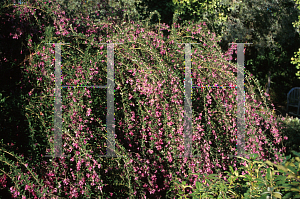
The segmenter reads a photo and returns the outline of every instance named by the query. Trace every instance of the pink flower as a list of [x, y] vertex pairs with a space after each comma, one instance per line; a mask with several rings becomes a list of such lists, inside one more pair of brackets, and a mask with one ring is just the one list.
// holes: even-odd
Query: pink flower
[[78, 143], [73, 143], [73, 145], [77, 150], [79, 148]]
[[25, 186], [25, 190], [29, 190], [30, 186], [26, 185]]

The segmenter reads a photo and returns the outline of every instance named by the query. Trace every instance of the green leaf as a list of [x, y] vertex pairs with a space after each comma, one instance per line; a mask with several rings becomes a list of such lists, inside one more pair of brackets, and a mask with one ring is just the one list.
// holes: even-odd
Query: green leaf
[[294, 188], [289, 189], [292, 191], [299, 192], [300, 192], [300, 189]]
[[293, 195], [293, 193], [289, 192], [288, 193], [284, 195], [283, 199], [290, 199]]
[[266, 176], [267, 180], [271, 180], [270, 172], [270, 168], [267, 168], [267, 171]]
[[294, 198], [300, 198], [300, 195], [298, 194], [297, 194], [292, 197]]
[[252, 180], [251, 176], [247, 174], [244, 174], [244, 175], [250, 182]]
[[275, 197], [281, 199], [282, 197], [280, 193], [276, 192], [274, 192], [273, 195]]
[[300, 153], [296, 152], [297, 151], [292, 151], [293, 154], [299, 157], [300, 157]]
[[239, 177], [237, 176], [236, 175], [233, 179], [233, 182]]
[[294, 174], [297, 173], [297, 170], [293, 167], [289, 165], [287, 168], [291, 170]]
[[196, 184], [196, 188], [199, 190], [201, 187], [200, 181], [199, 183], [197, 180]]

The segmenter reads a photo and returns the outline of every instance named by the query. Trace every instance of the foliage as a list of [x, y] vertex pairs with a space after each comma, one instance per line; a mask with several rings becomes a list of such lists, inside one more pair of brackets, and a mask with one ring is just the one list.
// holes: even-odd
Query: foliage
[[286, 1], [276, 1], [270, 0], [266, 1], [262, 0], [258, 1], [220, 1], [216, 0], [212, 1], [186, 1], [172, 0], [176, 7], [174, 12], [179, 14], [179, 17], [185, 20], [194, 21], [203, 20], [207, 22], [208, 28], [212, 32], [216, 33], [217, 37], [222, 38], [219, 44], [225, 52], [228, 50], [228, 43], [233, 42], [242, 42], [254, 43], [247, 48], [245, 66], [260, 82], [260, 84], [264, 86], [264, 90], [266, 90], [269, 72], [271, 72], [270, 79], [271, 77], [270, 92], [272, 100], [283, 104], [286, 97], [285, 93], [287, 93], [291, 87], [294, 87], [300, 83], [295, 74], [297, 70], [290, 62], [291, 57], [300, 44], [299, 36], [296, 33], [295, 27], [293, 29], [292, 23], [299, 15], [299, 11], [296, 9], [295, 4], [292, 0]]
[[[228, 174], [228, 180], [218, 179], [217, 174], [211, 174], [206, 177], [204, 184], [196, 182], [196, 187], [192, 194], [181, 196], [185, 192], [180, 191], [178, 195], [180, 198], [188, 196], [192, 196], [194, 198], [215, 198], [253, 198], [253, 197], [262, 199], [268, 196], [271, 198], [300, 198], [300, 154], [294, 151], [291, 152], [297, 157], [293, 157], [289, 162], [291, 155], [287, 156], [281, 164], [275, 164], [267, 160], [265, 163], [257, 160], [258, 154], [252, 154], [249, 158], [237, 157], [247, 161], [247, 164], [235, 171], [230, 165], [230, 172], [226, 171], [224, 172]], [[192, 186], [187, 186], [185, 181], [179, 186], [184, 189]], [[242, 171], [240, 175], [239, 169]], [[175, 182], [179, 184], [179, 180]]]
[[[15, 5], [4, 22], [9, 26], [12, 20], [20, 21], [28, 19], [42, 36], [33, 40], [31, 32], [27, 33], [26, 37], [22, 36], [29, 23], [17, 32], [13, 39], [25, 39], [29, 54], [22, 70], [20, 83], [16, 85], [27, 102], [19, 106], [26, 119], [22, 128], [27, 129], [31, 141], [25, 145], [32, 150], [26, 154], [10, 148], [3, 143], [0, 161], [3, 166], [2, 174], [13, 181], [10, 191], [16, 197], [29, 197], [44, 194], [41, 198], [47, 198], [51, 196], [69, 198], [87, 197], [91, 198], [106, 197], [122, 198], [127, 197], [149, 198], [174, 197], [178, 191], [167, 192], [173, 178], [188, 181], [189, 186], [200, 180], [193, 176], [188, 176], [187, 173], [196, 173], [200, 175], [218, 173], [228, 170], [228, 165], [233, 165], [234, 169], [245, 162], [235, 160], [232, 156], [235, 152], [236, 121], [235, 88], [217, 88], [206, 87], [195, 89], [192, 94], [193, 103], [193, 155], [198, 156], [190, 159], [184, 158], [175, 161], [175, 156], [184, 154], [183, 130], [184, 110], [182, 110], [184, 91], [184, 45], [175, 43], [202, 43], [192, 47], [192, 85], [235, 85], [236, 64], [230, 63], [235, 45], [225, 54], [221, 52], [216, 35], [208, 30], [205, 22], [174, 24], [171, 29], [163, 24], [148, 26], [137, 21], [126, 21], [122, 26], [109, 17], [106, 23], [93, 21], [88, 15], [77, 14], [78, 18], [69, 16], [69, 11], [61, 9], [64, 5], [54, 3], [46, 4], [40, 1], [33, 1], [21, 6]], [[268, 100], [250, 74], [246, 72], [246, 98], [245, 106], [246, 112], [245, 155], [255, 153], [259, 154], [259, 158], [266, 160], [272, 159], [277, 162], [283, 161], [279, 153], [285, 150], [280, 145], [283, 137], [277, 132], [280, 130], [267, 104]], [[106, 85], [106, 64], [107, 50], [105, 45], [98, 43], [124, 43], [114, 47], [115, 79], [115, 90], [116, 152], [121, 158], [102, 158], [96, 156], [106, 154], [105, 111], [105, 93], [99, 89], [77, 88], [76, 85]], [[60, 158], [46, 159], [43, 154], [50, 153], [53, 143], [52, 128], [54, 93], [54, 82], [55, 46], [47, 43], [59, 43], [71, 43], [62, 47], [62, 84], [75, 86], [62, 90], [63, 112], [63, 139], [64, 155], [70, 155], [70, 158]], [[1, 60], [2, 67], [9, 67], [15, 60], [5, 52]], [[19, 163], [26, 166], [19, 169], [13, 166], [9, 158], [18, 158]], [[172, 33], [166, 38], [160, 32], [164, 30]], [[7, 39], [13, 36], [6, 32]], [[8, 94], [2, 93], [5, 100]], [[149, 22], [154, 13], [147, 18]], [[256, 141], [258, 136], [263, 142]], [[17, 104], [23, 102], [16, 99]], [[8, 59], [7, 63], [2, 61]]]
[[296, 9], [294, 1], [275, 1], [271, 0], [267, 1], [251, 1], [240, 1], [228, 16], [228, 20], [226, 24], [227, 29], [225, 31], [220, 44], [223, 49], [227, 49], [227, 42], [249, 42], [253, 43], [247, 50], [245, 57], [246, 57], [245, 68], [251, 72], [259, 80], [261, 85], [263, 85], [265, 91], [267, 83], [269, 70], [271, 73], [271, 91], [275, 91], [276, 95], [270, 96], [274, 99], [277, 98], [276, 101], [282, 103], [286, 97], [283, 93], [286, 93], [293, 87], [299, 84], [295, 75], [296, 69], [290, 62], [291, 57], [300, 44], [299, 36], [292, 24], [299, 15], [299, 10]]
[[[296, 74], [296, 77], [297, 75], [299, 80], [300, 78], [300, 65], [299, 63], [300, 47], [297, 52], [293, 53], [295, 54], [294, 57], [291, 58], [292, 62], [291, 60], [291, 63], [296, 65], [296, 67], [298, 70]], [[298, 21], [293, 22], [293, 25], [296, 29], [299, 34], [300, 20], [300, 16], [298, 16]], [[298, 6], [297, 8], [300, 10], [300, 1], [298, 0], [294, 0]]]
[[194, 1], [187, 0], [181, 1], [183, 0], [172, 0], [175, 6], [176, 6], [174, 12], [180, 16], [184, 22], [186, 20], [193, 21], [197, 21], [201, 20], [206, 22], [209, 30], [215, 33], [217, 37], [221, 37], [224, 33], [228, 16], [230, 9], [235, 4], [231, 1], [217, 0], [209, 1], [203, 0], [199, 1], [193, 0]]
[[156, 15], [151, 18], [150, 20], [150, 24], [154, 24], [159, 23], [159, 22], [163, 24], [164, 23], [170, 26], [171, 26], [173, 18], [175, 7], [171, 0], [163, 0], [159, 1], [151, 0], [143, 0], [135, 4], [136, 8], [136, 9], [140, 16], [140, 20], [142, 21], [147, 19], [151, 13], [157, 11], [161, 17], [160, 18]]
[[283, 143], [286, 148], [286, 151], [285, 156], [292, 155], [291, 152], [292, 151], [300, 152], [300, 146], [299, 148], [300, 138], [300, 122], [298, 118], [297, 117], [293, 118], [293, 117], [288, 116], [286, 117], [278, 118], [277, 120], [281, 125], [282, 130], [282, 134], [283, 136], [287, 136], [290, 139], [284, 141]]

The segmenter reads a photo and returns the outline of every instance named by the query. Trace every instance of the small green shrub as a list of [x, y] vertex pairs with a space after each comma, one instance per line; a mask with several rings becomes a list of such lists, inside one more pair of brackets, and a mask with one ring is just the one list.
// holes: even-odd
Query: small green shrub
[[274, 166], [278, 168], [280, 173], [282, 173], [282, 176], [278, 176], [275, 180], [277, 181], [276, 186], [280, 189], [285, 189], [282, 192], [284, 196], [283, 198], [300, 198], [300, 153], [296, 152], [297, 151], [292, 151], [293, 154], [299, 157], [294, 157], [289, 161], [288, 161], [291, 157], [291, 155], [287, 156], [285, 161], [284, 161], [280, 164], [276, 164], [269, 162], [271, 161], [266, 161], [266, 163], [272, 166]]
[[[249, 159], [238, 157], [248, 162], [244, 167], [240, 168], [241, 172], [235, 170], [229, 165], [231, 172], [225, 171], [228, 175], [228, 180], [225, 181], [216, 177], [217, 174], [212, 174], [208, 175], [203, 184], [197, 181], [196, 184], [196, 188], [192, 194], [182, 196], [184, 193], [184, 189], [191, 186], [186, 186], [186, 181], [179, 185], [179, 181], [176, 181], [176, 185], [182, 188], [179, 192], [178, 196], [181, 198], [187, 198], [187, 196], [195, 198], [220, 198], [258, 198], [262, 199], [269, 198], [278, 198], [282, 199], [293, 198], [300, 198], [300, 168], [299, 164], [300, 160], [300, 154], [295, 151], [291, 151], [295, 156], [290, 161], [291, 155], [287, 156], [281, 164], [274, 164], [268, 160], [264, 163], [256, 160], [258, 156], [257, 154], [252, 154]], [[274, 170], [275, 166], [278, 170]], [[207, 182], [209, 186], [206, 185]]]
[[278, 118], [279, 123], [281, 123], [282, 127], [282, 131], [283, 137], [286, 137], [286, 139], [284, 139], [283, 143], [286, 148], [286, 153], [283, 155], [287, 156], [291, 154], [291, 150], [292, 151], [300, 152], [299, 144], [300, 142], [300, 121], [298, 118], [294, 117], [287, 116], [287, 117]]

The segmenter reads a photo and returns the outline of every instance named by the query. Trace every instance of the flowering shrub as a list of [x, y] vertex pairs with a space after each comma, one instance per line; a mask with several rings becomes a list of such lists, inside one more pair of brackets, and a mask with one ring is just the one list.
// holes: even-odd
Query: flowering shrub
[[[171, 30], [164, 24], [149, 26], [133, 21], [126, 22], [122, 27], [109, 18], [108, 22], [97, 23], [81, 12], [72, 18], [68, 17], [62, 7], [54, 2], [49, 3], [36, 0], [22, 6], [15, 6], [10, 18], [28, 19], [32, 16], [39, 21], [35, 14], [42, 9], [48, 17], [43, 17], [44, 23], [40, 25], [42, 34], [40, 42], [34, 42], [29, 32], [26, 46], [33, 52], [23, 72], [22, 88], [32, 88], [27, 95], [28, 103], [24, 108], [33, 140], [31, 148], [34, 152], [30, 158], [3, 148], [0, 160], [6, 167], [0, 170], [4, 175], [1, 182], [5, 185], [5, 178], [9, 177], [15, 185], [9, 188], [14, 197], [31, 198], [67, 197], [72, 198], [88, 197], [93, 198], [125, 198], [129, 197], [146, 198], [176, 197], [177, 190], [170, 190], [174, 177], [195, 187], [197, 181], [204, 183], [204, 178], [197, 177], [218, 173], [220, 178], [227, 179], [224, 173], [230, 164], [236, 171], [239, 165], [246, 165], [245, 161], [240, 161], [232, 157], [235, 153], [236, 129], [236, 88], [219, 88], [205, 87], [193, 88], [192, 96], [193, 124], [192, 151], [194, 158], [175, 158], [184, 154], [184, 111], [182, 107], [184, 100], [184, 45], [175, 43], [201, 43], [192, 47], [192, 85], [235, 85], [236, 64], [231, 63], [234, 45], [224, 55], [218, 46], [215, 34], [208, 30], [205, 23], [186, 22], [182, 27], [175, 21]], [[116, 153], [122, 158], [104, 158], [97, 155], [105, 155], [106, 149], [105, 115], [106, 115], [105, 91], [94, 88], [62, 88], [63, 134], [63, 154], [71, 157], [47, 159], [43, 157], [53, 145], [52, 125], [55, 79], [53, 72], [55, 63], [55, 45], [46, 43], [71, 43], [62, 47], [62, 85], [106, 85], [107, 47], [101, 43], [122, 43], [114, 46], [115, 90]], [[256, 153], [259, 159], [281, 162], [285, 148], [281, 146], [282, 136], [264, 95], [251, 75], [246, 70], [245, 85], [246, 94], [245, 109], [246, 126], [245, 133], [245, 155]], [[20, 29], [13, 38], [17, 40], [23, 30]], [[172, 33], [165, 38], [160, 31], [166, 31]], [[11, 160], [13, 158], [20, 163], [15, 165]], [[43, 90], [37, 93], [37, 87]]]

